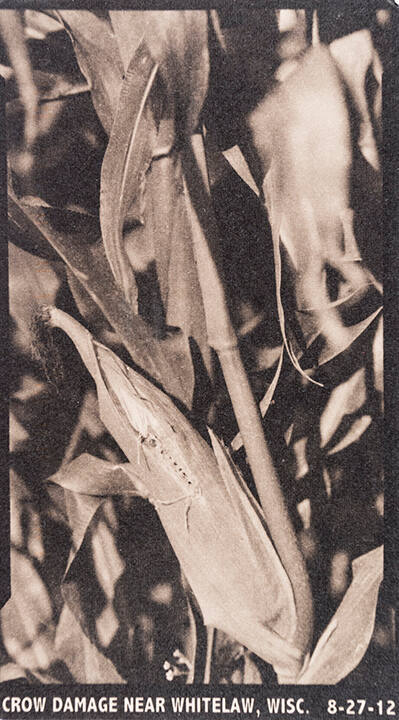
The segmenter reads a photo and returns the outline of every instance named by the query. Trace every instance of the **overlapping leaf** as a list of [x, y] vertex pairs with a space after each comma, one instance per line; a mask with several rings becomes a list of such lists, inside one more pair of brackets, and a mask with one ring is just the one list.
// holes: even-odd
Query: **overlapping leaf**
[[[112, 661], [105, 657], [101, 647], [96, 646], [82, 631], [81, 625], [71, 611], [67, 602], [63, 603], [59, 593], [58, 568], [48, 555], [48, 542], [54, 543], [54, 535], [46, 532], [46, 525], [38, 515], [28, 494], [19, 485], [13, 476], [12, 493], [12, 513], [11, 586], [12, 596], [0, 612], [2, 640], [9, 657], [15, 662], [0, 669], [2, 680], [11, 680], [15, 677], [32, 676], [42, 683], [73, 682], [123, 682]], [[74, 524], [75, 540], [77, 523]], [[49, 579], [49, 565], [52, 571]], [[53, 527], [49, 521], [48, 527]]]
[[[145, 24], [141, 13], [129, 13], [121, 24], [119, 12], [115, 11], [112, 16], [125, 56], [130, 58], [121, 92], [115, 120], [103, 164], [101, 178], [101, 226], [105, 251], [117, 284], [132, 307], [137, 308], [137, 290], [133, 271], [144, 272], [153, 264], [157, 274], [152, 279], [154, 293], [159, 288], [154, 323], [158, 334], [165, 334], [165, 324], [181, 328], [184, 333], [193, 336], [206, 356], [206, 345], [203, 313], [191, 243], [191, 235], [182, 187], [180, 158], [174, 147], [176, 134], [174, 112], [180, 116], [182, 108], [174, 108], [173, 103], [159, 82], [155, 83], [158, 65], [149, 49], [156, 27], [152, 27], [147, 16]], [[182, 352], [178, 361], [185, 376], [192, 375], [190, 358]], [[140, 39], [139, 29], [144, 24], [144, 39]]]
[[[128, 218], [130, 225], [143, 222], [145, 176], [155, 151], [157, 128], [162, 113], [166, 111], [170, 129], [158, 142], [162, 145], [157, 151], [167, 155], [175, 141], [176, 123], [182, 122], [188, 125], [187, 132], [191, 132], [196, 124], [206, 93], [208, 73], [207, 50], [207, 22], [206, 13], [164, 12], [127, 12], [110, 11], [110, 16], [125, 67], [126, 73], [122, 87], [115, 120], [104, 162], [102, 174], [102, 230], [107, 255], [118, 284], [124, 289], [125, 297], [129, 297], [131, 280], [122, 238], [123, 225]], [[159, 67], [165, 81], [166, 91], [158, 86], [153, 93], [152, 102], [147, 102]], [[158, 108], [154, 116], [156, 103]], [[162, 199], [158, 196], [158, 205]]]
[[77, 216], [64, 232], [57, 229], [60, 223], [64, 223], [64, 218], [58, 211], [24, 206], [16, 198], [11, 196], [9, 211], [12, 222], [30, 236], [34, 244], [40, 247], [50, 244], [71, 270], [118, 334], [136, 364], [142, 367], [158, 381], [166, 390], [189, 406], [191, 403], [194, 384], [193, 371], [189, 355], [187, 338], [181, 334], [174, 337], [172, 342], [167, 338], [163, 341], [158, 341], [145, 321], [133, 313], [116, 286], [104, 254], [103, 246], [97, 244], [86, 246], [82, 244], [80, 234], [87, 226], [83, 216]]

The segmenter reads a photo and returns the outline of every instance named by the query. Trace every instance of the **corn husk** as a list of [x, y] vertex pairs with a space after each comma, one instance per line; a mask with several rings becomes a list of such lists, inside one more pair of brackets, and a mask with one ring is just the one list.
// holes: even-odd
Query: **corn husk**
[[296, 627], [296, 613], [291, 585], [267, 531], [262, 511], [250, 493], [223, 445], [210, 430], [213, 451], [166, 395], [120, 360], [113, 352], [93, 339], [90, 333], [62, 311], [50, 309], [50, 323], [63, 329], [74, 342], [86, 366], [96, 382], [101, 418], [127, 457], [136, 474], [138, 471], [199, 604], [206, 625], [217, 627], [233, 637], [263, 659], [273, 665], [281, 680], [293, 682], [303, 665], [302, 653], [291, 643]]

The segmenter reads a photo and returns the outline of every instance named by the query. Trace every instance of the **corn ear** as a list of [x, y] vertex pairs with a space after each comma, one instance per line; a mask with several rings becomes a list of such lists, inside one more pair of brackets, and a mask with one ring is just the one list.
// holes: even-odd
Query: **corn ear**
[[165, 394], [125, 364], [111, 351], [93, 339], [89, 332], [62, 311], [50, 308], [50, 324], [62, 328], [74, 342], [86, 366], [96, 382], [101, 418], [127, 457], [136, 474], [140, 469], [140, 477], [157, 512], [201, 609], [205, 624], [217, 627], [233, 637], [274, 667], [281, 681], [294, 682], [303, 665], [303, 653], [291, 643], [296, 629], [296, 613], [292, 588], [279, 557], [268, 534], [262, 510], [251, 495], [223, 445], [210, 430], [213, 451]]

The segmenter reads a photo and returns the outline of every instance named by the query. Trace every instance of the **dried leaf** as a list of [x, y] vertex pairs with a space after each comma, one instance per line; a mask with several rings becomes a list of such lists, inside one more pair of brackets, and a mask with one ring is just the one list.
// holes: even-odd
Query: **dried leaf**
[[330, 685], [335, 684], [345, 677], [359, 664], [367, 649], [373, 632], [378, 596], [379, 587], [383, 576], [383, 548], [381, 546], [355, 560], [352, 565], [353, 569], [353, 579], [338, 609], [319, 640], [309, 661], [298, 680], [298, 684], [321, 684]]
[[96, 383], [101, 417], [130, 461], [135, 464], [140, 449], [142, 454], [143, 480], [185, 574], [198, 600], [206, 623], [220, 628], [267, 661], [273, 663], [281, 677], [295, 677], [302, 664], [301, 652], [289, 643], [295, 631], [296, 619], [292, 591], [284, 570], [268, 536], [261, 510], [250, 495], [233, 464], [216, 438], [212, 439], [218, 462], [208, 446], [166, 396], [116, 357], [111, 351], [93, 340], [90, 334], [62, 311], [50, 309], [50, 322], [69, 334]]

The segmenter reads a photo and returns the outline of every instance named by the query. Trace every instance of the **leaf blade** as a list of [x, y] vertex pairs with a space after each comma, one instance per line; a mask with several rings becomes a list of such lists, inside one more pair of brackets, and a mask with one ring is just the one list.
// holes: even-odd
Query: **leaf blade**
[[145, 489], [133, 467], [129, 463], [117, 464], [83, 453], [69, 463], [48, 479], [49, 482], [53, 482], [68, 490], [82, 495], [95, 496], [124, 495], [146, 497]]
[[100, 209], [100, 220], [105, 251], [117, 284], [121, 287], [127, 301], [131, 303], [132, 270], [123, 245], [123, 225], [133, 201], [139, 201], [139, 208], [129, 220], [139, 223], [143, 222], [140, 207], [140, 195], [145, 179], [145, 175], [151, 163], [156, 136], [155, 122], [151, 111], [146, 103], [157, 72], [157, 66], [149, 53], [145, 43], [141, 42], [131, 60], [123, 82], [114, 122], [108, 146], [104, 157], [101, 174]]
[[87, 10], [56, 10], [56, 17], [60, 20], [70, 36], [75, 49], [77, 59], [82, 73], [86, 78], [90, 86], [94, 106], [105, 131], [109, 134], [112, 126], [115, 109], [117, 105], [123, 76], [123, 65], [116, 40], [113, 34], [109, 19]]
[[381, 546], [356, 559], [353, 563], [353, 579], [339, 607], [318, 642], [309, 662], [298, 680], [298, 684], [323, 684], [330, 685], [335, 684], [351, 672], [359, 663], [367, 649], [373, 632], [379, 587], [383, 576], [383, 548]]

